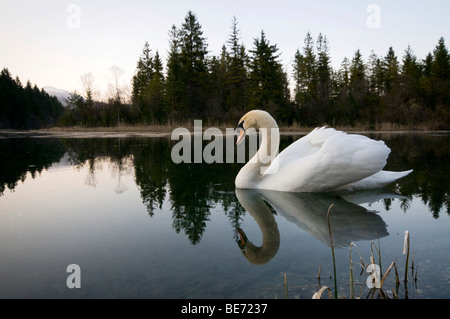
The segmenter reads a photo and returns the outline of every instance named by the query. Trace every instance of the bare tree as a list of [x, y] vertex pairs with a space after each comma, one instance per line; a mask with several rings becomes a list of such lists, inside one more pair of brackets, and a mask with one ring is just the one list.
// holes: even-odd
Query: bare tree
[[86, 96], [85, 97], [88, 104], [91, 104], [93, 102], [94, 96], [94, 77], [92, 73], [86, 73], [82, 75], [81, 74], [80, 79], [81, 81], [85, 91]]
[[108, 84], [109, 98], [113, 100], [122, 103], [123, 96], [124, 90], [124, 86], [120, 83], [120, 79], [123, 75], [124, 74], [124, 70], [119, 67], [115, 65], [114, 65], [110, 68], [111, 76], [112, 74], [112, 79], [110, 83]]

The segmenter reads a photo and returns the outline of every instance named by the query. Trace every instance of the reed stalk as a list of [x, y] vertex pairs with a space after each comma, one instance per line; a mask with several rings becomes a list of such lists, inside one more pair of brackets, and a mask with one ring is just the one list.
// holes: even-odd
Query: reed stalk
[[356, 245], [352, 242], [351, 241], [350, 248], [349, 258], [350, 272], [350, 298], [353, 299], [355, 298], [354, 291], [354, 284], [353, 273], [351, 252], [352, 252], [352, 246], [354, 246]]
[[329, 217], [330, 211], [334, 204], [331, 204], [328, 209], [327, 216], [327, 220], [329, 232], [330, 240], [332, 255], [333, 263], [334, 281], [334, 285], [335, 299], [337, 299], [337, 286], [336, 267], [335, 260], [334, 247], [333, 243], [332, 236], [330, 221]]
[[284, 273], [284, 278], [285, 294], [285, 298], [288, 299], [288, 294], [287, 279], [287, 275], [288, 274]]
[[318, 285], [320, 289], [321, 286], [321, 268], [319, 265], [318, 275], [317, 280], [318, 278]]
[[372, 254], [370, 259], [372, 264], [375, 264], [375, 261], [373, 251], [373, 247], [375, 247], [375, 249], [378, 255], [378, 265], [380, 268], [380, 277], [382, 276], [382, 272], [381, 255], [381, 247], [378, 238], [378, 247], [373, 243], [375, 242], [371, 242], [371, 254]]
[[332, 299], [332, 293], [330, 288], [326, 286], [322, 286], [324, 287], [321, 287], [319, 291], [313, 294], [312, 299], [321, 299], [321, 296], [326, 289], [328, 292], [329, 299]]
[[388, 268], [385, 274], [381, 279], [380, 284], [380, 289], [382, 289], [384, 283], [388, 275], [391, 270], [391, 269], [395, 264], [395, 262], [392, 262], [390, 266]]
[[408, 267], [409, 259], [409, 247], [410, 249], [409, 233], [407, 229], [405, 232], [404, 243], [403, 252], [404, 256], [406, 252], [405, 272], [404, 281], [406, 284], [407, 280]]

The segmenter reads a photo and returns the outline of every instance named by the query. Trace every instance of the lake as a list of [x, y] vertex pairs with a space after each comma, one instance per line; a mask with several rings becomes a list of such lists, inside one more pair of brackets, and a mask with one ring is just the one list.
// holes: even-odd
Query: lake
[[[324, 285], [335, 289], [332, 251], [327, 216], [331, 204], [329, 221], [335, 257], [338, 298], [350, 298], [350, 264], [353, 272], [355, 296], [366, 298], [369, 294], [367, 267], [372, 253], [383, 275], [394, 260], [400, 283], [396, 285], [395, 269], [391, 268], [383, 287], [390, 297], [409, 298], [450, 298], [450, 180], [449, 176], [450, 134], [437, 133], [401, 133], [369, 134], [372, 138], [383, 139], [392, 150], [386, 169], [399, 171], [414, 168], [413, 173], [386, 188], [374, 191], [338, 194], [293, 194], [236, 190], [233, 181], [243, 163], [173, 163], [170, 150], [176, 142], [168, 136], [154, 137], [132, 136], [101, 138], [57, 137], [27, 134], [0, 133], [0, 298], [204, 298], [209, 299], [226, 298], [309, 298]], [[405, 230], [410, 236], [407, 282], [403, 281], [407, 256], [403, 254]], [[301, 135], [282, 135], [281, 149], [295, 140]], [[244, 248], [241, 236], [245, 235], [249, 241]]]

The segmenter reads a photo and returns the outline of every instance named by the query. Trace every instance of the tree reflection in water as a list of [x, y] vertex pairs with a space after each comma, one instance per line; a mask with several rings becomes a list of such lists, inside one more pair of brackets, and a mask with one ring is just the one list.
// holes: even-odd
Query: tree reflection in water
[[[242, 215], [246, 212], [235, 195], [234, 179], [242, 164], [206, 163], [174, 164], [170, 157], [170, 150], [174, 143], [169, 137], [141, 137], [117, 138], [0, 138], [0, 196], [8, 189], [13, 191], [20, 181], [24, 182], [30, 175], [33, 179], [54, 164], [89, 168], [89, 175], [85, 178], [86, 185], [96, 186], [95, 173], [104, 161], [110, 162], [113, 168], [112, 173], [117, 180], [116, 192], [121, 193], [128, 187], [120, 182], [121, 175], [134, 173], [141, 199], [151, 217], [160, 210], [165, 200], [170, 200], [172, 215], [172, 226], [176, 232], [184, 232], [192, 244], [200, 243], [213, 207], [221, 205], [233, 228], [239, 229]], [[413, 168], [414, 172], [405, 178], [389, 186], [388, 191], [405, 196], [401, 199], [403, 208], [407, 213], [411, 197], [421, 198], [435, 219], [444, 211], [450, 214], [449, 168], [450, 146], [448, 134], [409, 133], [391, 134], [371, 134], [374, 139], [383, 139], [392, 150], [386, 169], [395, 171]], [[281, 149], [291, 143], [299, 136], [282, 136]], [[384, 198], [384, 205], [388, 211], [393, 199]]]

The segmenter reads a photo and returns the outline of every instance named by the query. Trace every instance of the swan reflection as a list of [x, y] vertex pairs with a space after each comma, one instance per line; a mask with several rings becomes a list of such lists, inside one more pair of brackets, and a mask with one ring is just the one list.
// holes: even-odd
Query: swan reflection
[[330, 246], [330, 242], [327, 218], [327, 212], [330, 205], [334, 203], [330, 215], [330, 224], [332, 229], [333, 243], [335, 247], [342, 247], [350, 245], [351, 241], [372, 240], [388, 236], [387, 226], [381, 217], [374, 212], [359, 205], [364, 203], [368, 203], [387, 198], [404, 198], [404, 196], [378, 190], [340, 194], [328, 193], [295, 193], [263, 190], [235, 189], [236, 195], [240, 203], [249, 214], [255, 219], [262, 233], [262, 244], [259, 248], [249, 240], [242, 229], [238, 229], [239, 237], [238, 243], [242, 253], [251, 264], [260, 265], [269, 262], [277, 253], [280, 243], [280, 235], [276, 221], [266, 202], [275, 210], [278, 215], [295, 224], [326, 245]]
[[272, 212], [263, 200], [258, 190], [236, 189], [236, 195], [241, 205], [256, 221], [262, 233], [262, 244], [260, 247], [256, 246], [250, 241], [248, 239], [244, 231], [239, 228], [238, 231], [240, 238], [238, 244], [242, 253], [252, 264], [259, 265], [264, 264], [271, 260], [276, 254], [279, 248], [280, 240], [280, 235], [277, 224]]

